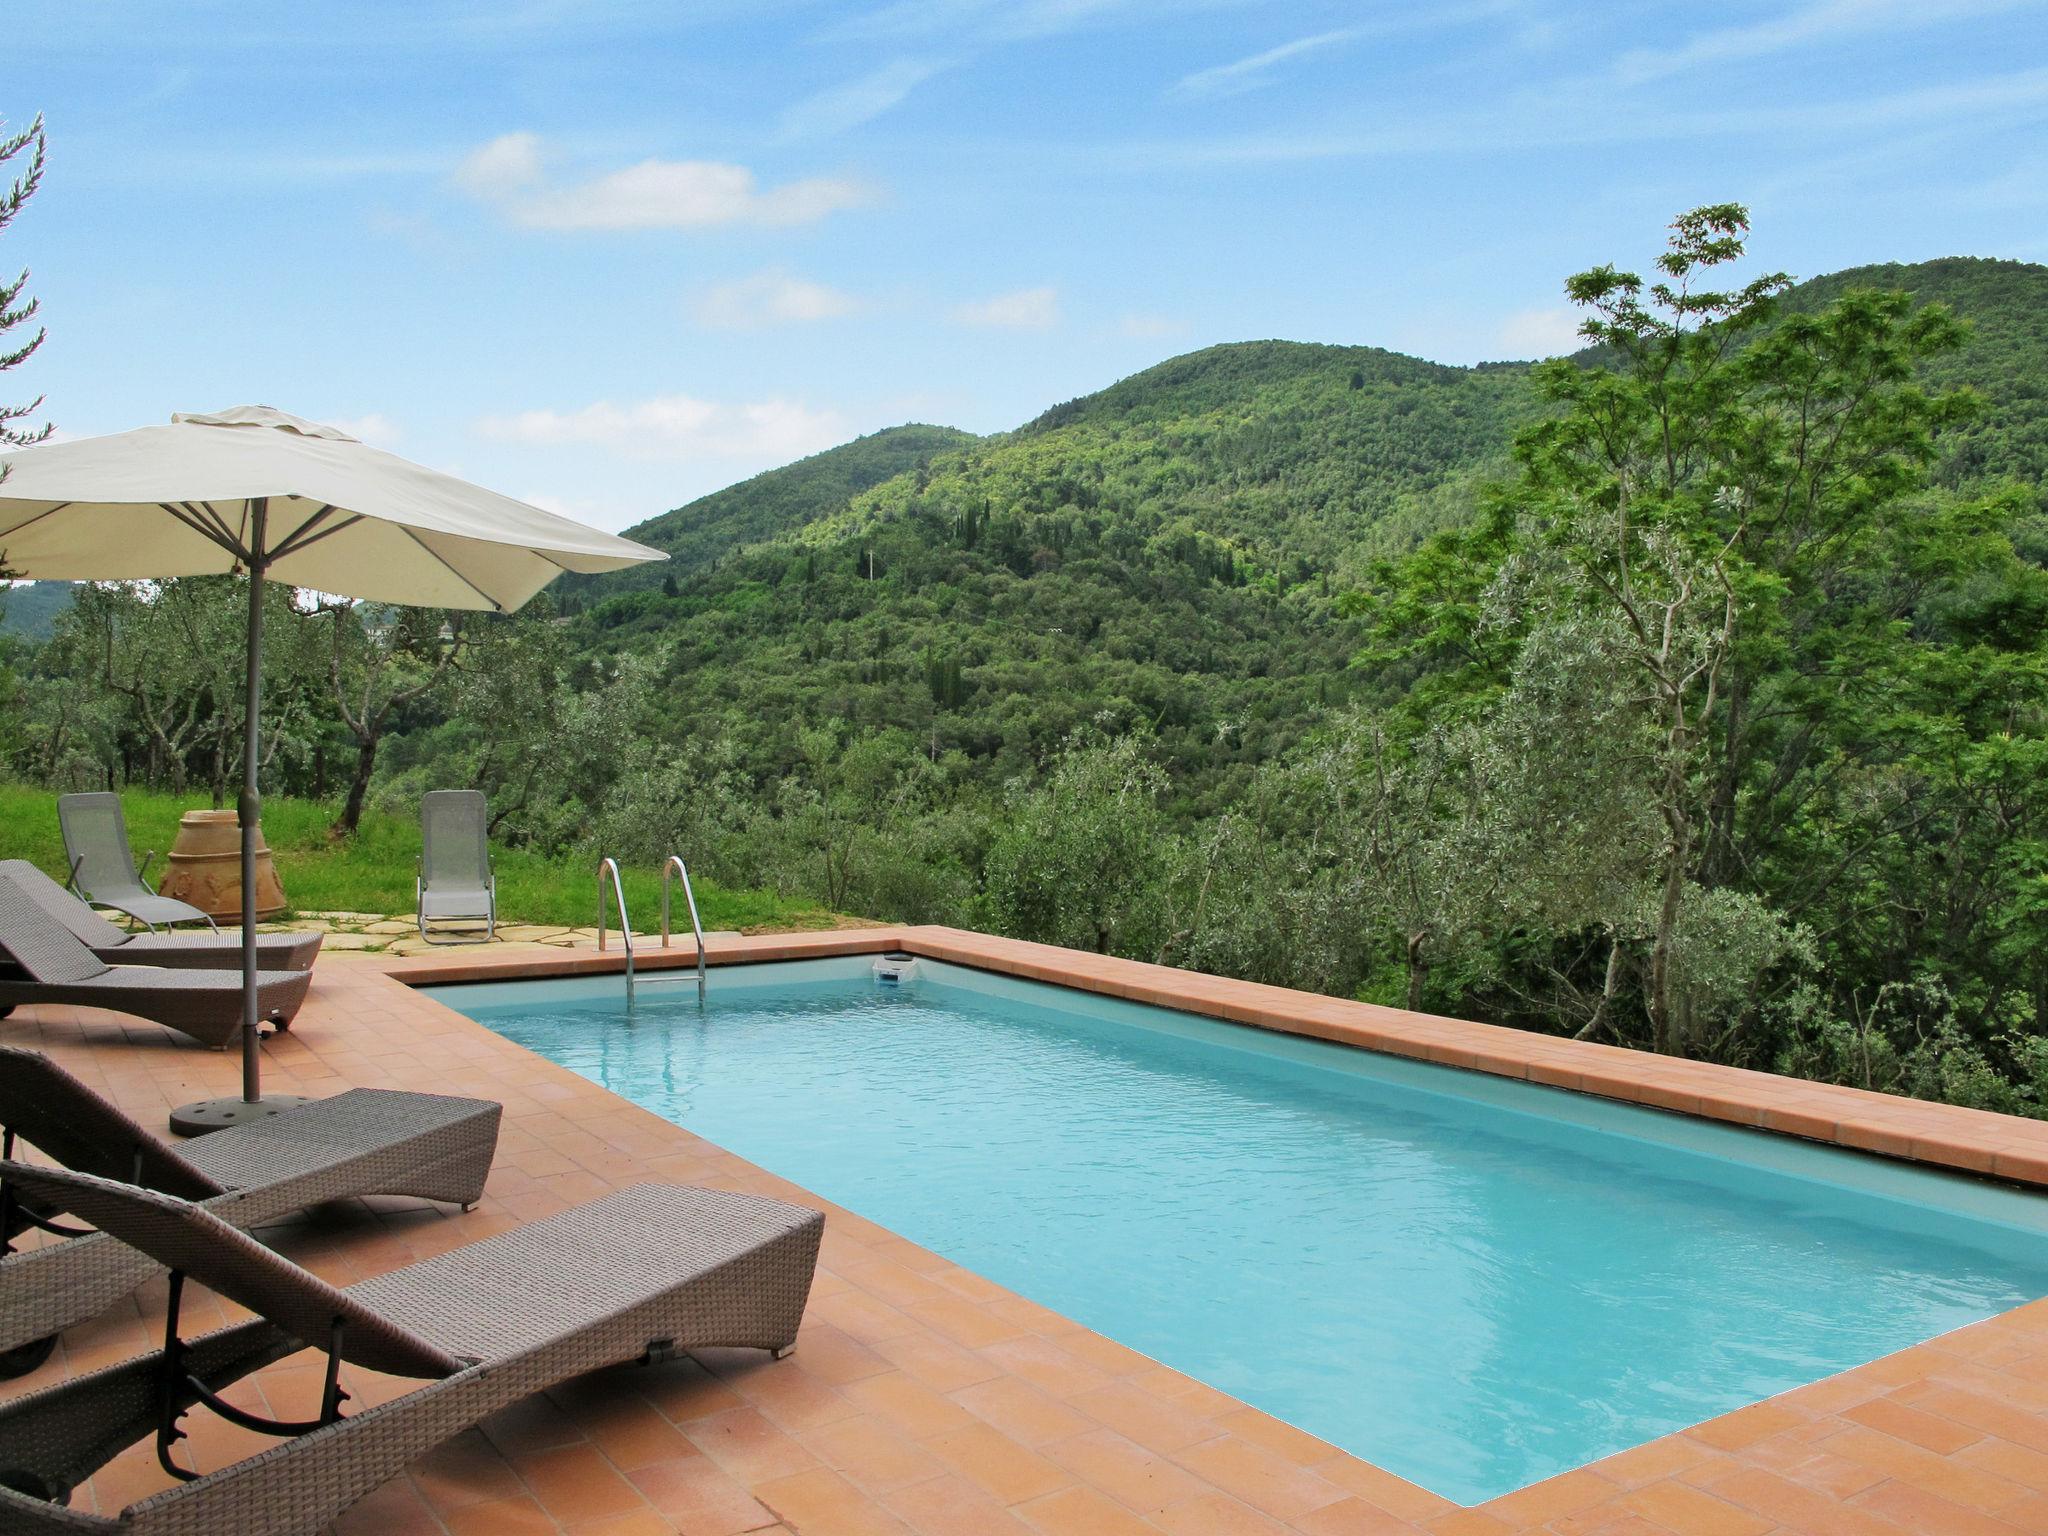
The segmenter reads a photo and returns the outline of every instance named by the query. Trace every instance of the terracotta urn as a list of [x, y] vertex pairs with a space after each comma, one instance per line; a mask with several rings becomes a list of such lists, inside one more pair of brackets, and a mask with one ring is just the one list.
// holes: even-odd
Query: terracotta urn
[[[187, 811], [183, 816], [159, 886], [160, 894], [190, 903], [218, 921], [236, 923], [241, 919], [240, 828], [234, 809]], [[286, 909], [287, 901], [259, 825], [257, 832], [256, 876], [257, 917], [272, 918]]]

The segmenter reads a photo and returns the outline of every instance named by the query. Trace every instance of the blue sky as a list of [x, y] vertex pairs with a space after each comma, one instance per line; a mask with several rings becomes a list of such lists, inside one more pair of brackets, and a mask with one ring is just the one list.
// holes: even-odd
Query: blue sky
[[234, 4], [19, 0], [7, 10], [0, 118], [49, 117], [52, 165], [43, 191], [0, 243], [0, 266], [31, 265], [51, 339], [9, 392], [42, 390], [59, 429], [81, 436], [250, 401], [347, 424], [392, 450], [614, 528], [756, 471], [906, 418], [996, 431], [1168, 356], [1212, 342], [1263, 337], [1378, 344], [1454, 363], [1555, 351], [1568, 343], [1561, 278], [1602, 260], [1647, 264], [1671, 214], [1706, 200], [1750, 203], [1762, 261], [1804, 276], [1868, 261], [1966, 254], [2048, 260], [2048, 4], [2003, 0], [1782, 0], [1709, 6], [1446, 0], [1423, 6], [1212, 0], [878, 0], [873, 5], [725, 2]]

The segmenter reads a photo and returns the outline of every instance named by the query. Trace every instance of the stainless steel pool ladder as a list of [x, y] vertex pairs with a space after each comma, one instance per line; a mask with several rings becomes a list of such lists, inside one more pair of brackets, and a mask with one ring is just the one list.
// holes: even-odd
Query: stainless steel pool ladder
[[[626, 957], [626, 990], [629, 1003], [634, 997], [637, 981], [634, 940], [618, 861], [607, 855], [597, 866], [597, 949], [606, 950], [606, 883], [609, 874], [610, 893], [618, 914], [621, 937]], [[673, 877], [680, 875], [696, 946], [696, 979], [700, 1004], [706, 996], [706, 965], [704, 936], [687, 866], [680, 856], [671, 854], [663, 869], [661, 933], [661, 948], [671, 947], [671, 894]]]
[[696, 946], [696, 977], [700, 1002], [704, 999], [706, 988], [706, 965], [704, 936], [687, 866], [679, 855], [670, 854], [663, 868], [661, 921], [661, 947], [666, 950], [670, 944], [671, 920], [671, 877], [680, 876]]
[[618, 863], [613, 857], [605, 856], [597, 866], [597, 949], [602, 952], [606, 947], [606, 911], [605, 906], [606, 876], [609, 872], [611, 892], [616, 905], [626, 961], [626, 992], [630, 1003], [635, 989], [635, 961], [632, 931]]

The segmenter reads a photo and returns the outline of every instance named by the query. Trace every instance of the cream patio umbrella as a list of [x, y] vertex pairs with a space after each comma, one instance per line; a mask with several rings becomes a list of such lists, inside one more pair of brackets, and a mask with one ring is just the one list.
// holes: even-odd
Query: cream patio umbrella
[[238, 804], [242, 864], [243, 1095], [186, 1106], [173, 1113], [174, 1128], [191, 1131], [254, 1119], [300, 1102], [290, 1095], [263, 1096], [256, 1010], [255, 887], [263, 586], [268, 579], [338, 595], [396, 604], [506, 612], [518, 608], [561, 572], [597, 573], [666, 557], [663, 552], [604, 533], [367, 446], [342, 432], [259, 405], [209, 414], [176, 414], [169, 425], [24, 449], [0, 458], [0, 570], [27, 580], [139, 580], [228, 573], [249, 575], [244, 780]]

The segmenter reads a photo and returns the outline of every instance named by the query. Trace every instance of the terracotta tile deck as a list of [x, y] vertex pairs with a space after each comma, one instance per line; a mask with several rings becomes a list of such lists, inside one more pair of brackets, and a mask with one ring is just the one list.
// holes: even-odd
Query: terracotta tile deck
[[[829, 1204], [822, 1266], [796, 1356], [779, 1363], [738, 1351], [598, 1374], [511, 1410], [421, 1460], [343, 1518], [342, 1533], [683, 1533], [687, 1536], [987, 1533], [1368, 1536], [1727, 1536], [2048, 1532], [2048, 1301], [2035, 1304], [1471, 1509], [1461, 1509], [1085, 1329]], [[297, 1028], [265, 1047], [275, 1088], [323, 1095], [356, 1085], [444, 1089], [502, 1099], [508, 1112], [486, 1201], [466, 1216], [395, 1198], [343, 1203], [264, 1234], [324, 1277], [345, 1283], [651, 1177], [821, 1201], [458, 1016], [400, 982], [617, 968], [614, 955], [496, 956], [451, 952], [413, 961], [326, 958]], [[1664, 1059], [945, 930], [906, 928], [730, 940], [712, 946], [718, 963], [896, 948], [1253, 1023], [2048, 1184], [2048, 1126]], [[146, 1120], [187, 1099], [235, 1091], [236, 1062], [109, 1014], [58, 1007], [17, 1012], [7, 1038], [47, 1050]], [[110, 1316], [72, 1330], [51, 1362], [9, 1394], [146, 1349], [164, 1300], [161, 1284]], [[109, 1511], [165, 1483], [145, 1448], [123, 1453], [74, 1503]], [[294, 1414], [318, 1391], [304, 1355], [251, 1378], [248, 1400]], [[217, 1465], [262, 1442], [197, 1413], [187, 1419], [199, 1465]], [[357, 1402], [378, 1400], [404, 1384], [349, 1371]], [[228, 1310], [202, 1297], [194, 1321]]]

